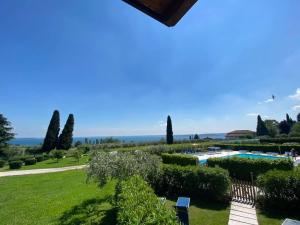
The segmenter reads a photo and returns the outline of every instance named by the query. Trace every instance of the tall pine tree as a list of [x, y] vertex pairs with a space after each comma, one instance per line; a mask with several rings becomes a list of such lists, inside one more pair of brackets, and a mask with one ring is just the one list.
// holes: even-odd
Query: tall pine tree
[[10, 132], [14, 129], [11, 127], [11, 123], [7, 120], [8, 119], [1, 114], [0, 115], [0, 149], [7, 146], [9, 141], [14, 138], [14, 133]]
[[60, 118], [59, 111], [57, 110], [55, 110], [50, 121], [46, 135], [44, 141], [42, 148], [42, 151], [47, 152], [48, 152], [56, 148], [58, 142], [58, 138], [60, 127]]
[[74, 118], [73, 114], [69, 114], [69, 115], [63, 130], [59, 137], [57, 149], [60, 149], [67, 150], [71, 148], [73, 140], [73, 136], [74, 122]]
[[257, 136], [264, 136], [268, 135], [268, 130], [266, 126], [264, 121], [262, 120], [260, 115], [258, 115], [257, 122], [257, 127], [256, 132]]
[[171, 118], [172, 117], [168, 116], [167, 121], [166, 136], [167, 145], [168, 144], [173, 144], [173, 136], [172, 123]]

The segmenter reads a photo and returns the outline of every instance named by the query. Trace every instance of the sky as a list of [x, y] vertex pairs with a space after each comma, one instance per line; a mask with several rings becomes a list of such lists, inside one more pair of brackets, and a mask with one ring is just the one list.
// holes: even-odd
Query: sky
[[18, 137], [44, 137], [52, 113], [55, 109], [59, 110], [63, 127], [69, 113], [73, 113], [75, 117], [75, 136], [148, 135], [165, 133], [165, 124], [168, 114], [172, 118], [174, 134], [210, 133], [227, 132], [238, 129], [248, 129], [255, 130], [257, 113], [266, 119], [283, 120], [287, 112], [294, 118], [300, 111], [300, 0], [254, 0], [250, 1], [232, 0], [200, 0], [175, 27], [170, 29], [119, 0], [13, 0], [0, 0], [0, 113], [4, 114], [11, 122]]

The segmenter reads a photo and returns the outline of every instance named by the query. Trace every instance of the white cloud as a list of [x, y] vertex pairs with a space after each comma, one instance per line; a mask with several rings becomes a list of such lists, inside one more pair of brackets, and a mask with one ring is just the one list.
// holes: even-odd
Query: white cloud
[[166, 127], [167, 123], [163, 121], [160, 121], [158, 122], [160, 127]]
[[290, 95], [289, 98], [293, 99], [300, 100], [300, 88], [297, 88], [296, 93], [294, 95]]
[[263, 102], [268, 103], [275, 101], [273, 100], [275, 99], [271, 98], [266, 100]]
[[300, 110], [300, 105], [296, 105], [292, 107], [292, 110], [296, 111]]
[[259, 115], [258, 113], [249, 113], [247, 114], [246, 115], [246, 116], [253, 117], [255, 117]]

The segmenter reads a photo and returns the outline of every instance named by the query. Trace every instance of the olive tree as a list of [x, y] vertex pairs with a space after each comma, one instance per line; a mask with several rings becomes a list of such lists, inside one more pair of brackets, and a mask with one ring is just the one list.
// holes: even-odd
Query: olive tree
[[138, 175], [151, 184], [160, 173], [161, 161], [160, 157], [155, 155], [139, 151], [133, 152], [113, 152], [93, 151], [91, 155], [91, 159], [87, 170], [88, 176], [88, 180], [93, 179], [97, 181], [100, 187], [106, 184], [110, 179], [124, 180], [134, 175]]

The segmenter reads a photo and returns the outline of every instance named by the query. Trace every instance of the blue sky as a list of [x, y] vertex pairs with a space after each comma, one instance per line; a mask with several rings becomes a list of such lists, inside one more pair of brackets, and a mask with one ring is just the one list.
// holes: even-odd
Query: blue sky
[[[141, 13], [119, 0], [42, 0], [1, 0], [0, 5], [0, 103], [0, 111], [12, 122], [18, 137], [43, 137], [54, 109], [58, 109], [61, 114], [61, 124], [65, 123], [68, 113], [73, 113], [76, 119], [75, 136], [120, 135], [164, 134], [166, 116], [171, 114], [175, 134], [225, 132], [236, 129], [255, 129], [257, 113], [267, 118], [283, 119], [287, 112], [293, 117], [300, 112], [300, 76], [300, 0], [254, 0], [250, 1], [230, 0], [200, 0], [175, 28], [168, 28]], [[268, 101], [273, 93], [276, 97], [275, 101]]]

